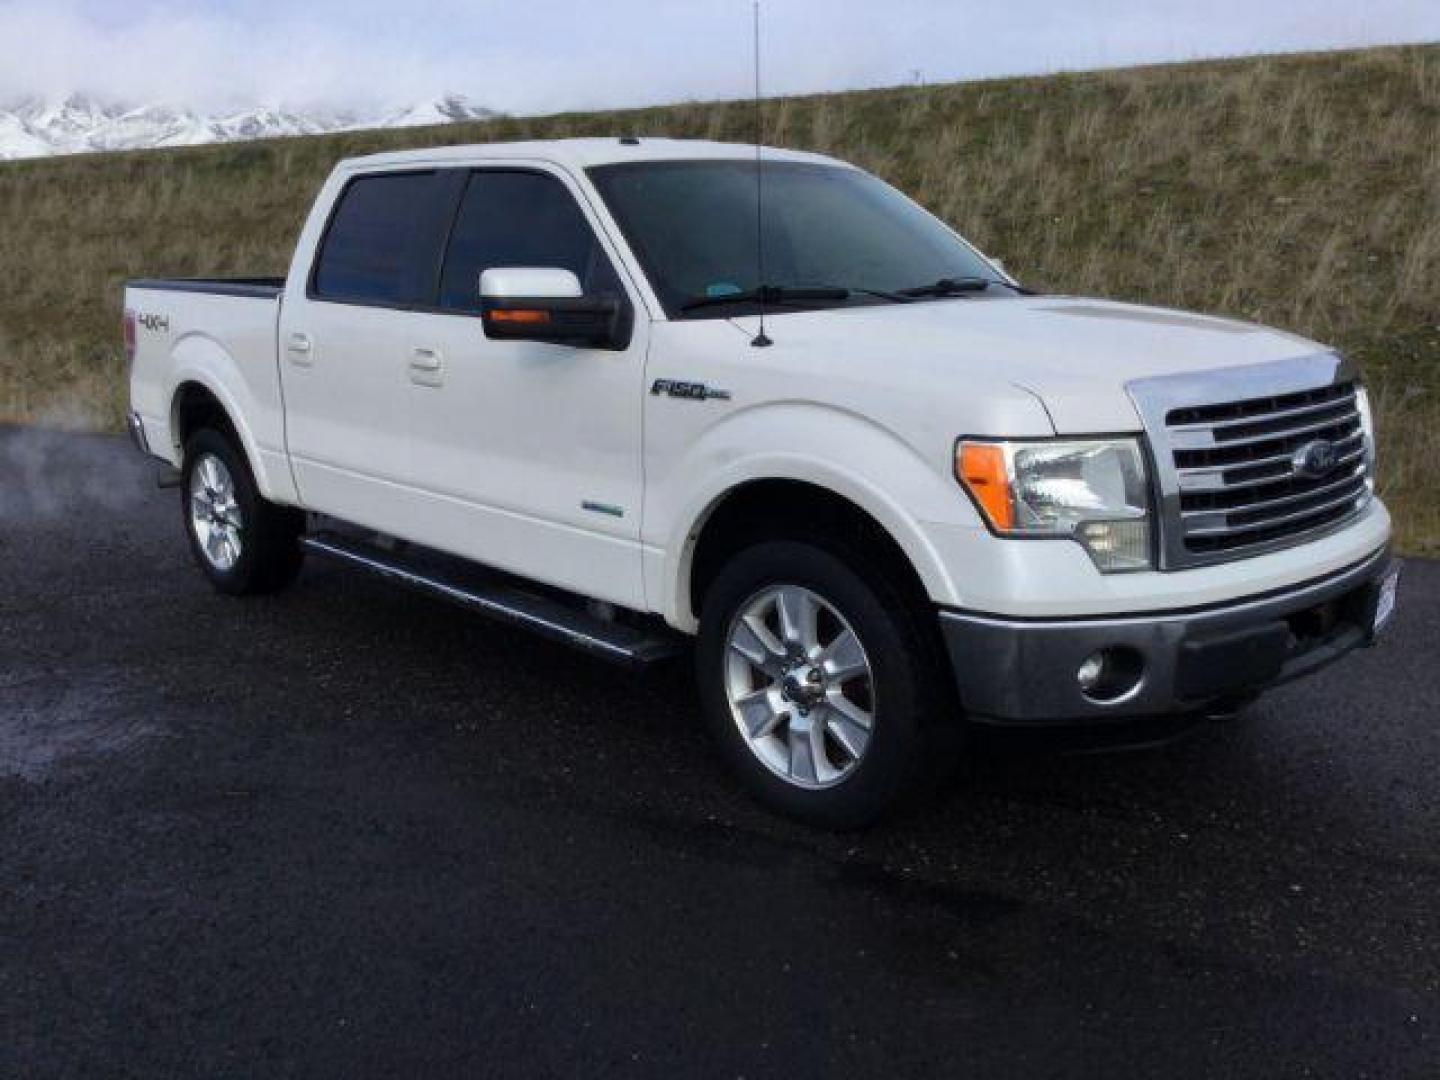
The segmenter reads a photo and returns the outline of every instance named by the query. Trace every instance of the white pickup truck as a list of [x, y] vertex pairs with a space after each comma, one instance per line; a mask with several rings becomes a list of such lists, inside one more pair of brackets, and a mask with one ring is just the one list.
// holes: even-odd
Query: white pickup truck
[[1032, 293], [913, 201], [854, 166], [812, 154], [702, 142], [620, 138], [442, 148], [341, 161], [316, 199], [285, 280], [135, 280], [124, 295], [134, 442], [179, 471], [184, 521], [199, 568], [226, 594], [264, 593], [291, 583], [306, 552], [329, 555], [617, 660], [641, 664], [672, 654], [691, 636], [705, 719], [741, 778], [773, 808], [831, 827], [864, 824], [916, 788], [972, 723], [1067, 726], [1215, 716], [1371, 641], [1394, 605], [1389, 515], [1373, 493], [1375, 432], [1356, 370], [1329, 347], [1256, 325], [1150, 307]]

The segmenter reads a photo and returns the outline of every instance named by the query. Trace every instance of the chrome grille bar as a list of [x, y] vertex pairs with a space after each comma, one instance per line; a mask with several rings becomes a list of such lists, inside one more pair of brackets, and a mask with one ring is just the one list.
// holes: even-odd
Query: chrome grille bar
[[1352, 423], [1359, 425], [1359, 415], [1351, 399], [1348, 412], [1298, 426], [1260, 434], [1223, 440], [1212, 430], [1190, 430], [1183, 432], [1171, 431], [1171, 444], [1173, 449], [1233, 449], [1306, 436], [1317, 436], [1321, 433]]
[[1318, 486], [1298, 493], [1264, 498], [1258, 498], [1246, 503], [1215, 509], [1182, 509], [1182, 518], [1189, 533], [1191, 521], [1199, 522], [1208, 517], [1226, 518], [1233, 514], [1242, 513], [1252, 515], [1259, 512], [1295, 505], [1351, 487], [1364, 480], [1364, 469], [1353, 467], [1335, 479], [1328, 479]]
[[[1182, 492], [1224, 490], [1239, 484], [1260, 485], [1288, 477], [1292, 471], [1293, 451], [1250, 460], [1243, 466], [1182, 468], [1177, 470]], [[1337, 468], [1361, 461], [1365, 454], [1362, 432], [1358, 431], [1335, 443], [1338, 453]], [[1265, 468], [1269, 471], [1253, 478], [1237, 479], [1232, 475], [1242, 469], [1250, 470]]]
[[[1238, 524], [1225, 524], [1218, 527], [1191, 526], [1188, 522], [1185, 532], [1186, 538], [1199, 537], [1210, 537], [1255, 531], [1277, 525], [1281, 525], [1317, 515], [1348, 502], [1353, 502], [1358, 493], [1353, 488], [1353, 477], [1352, 482], [1352, 489], [1344, 495], [1292, 513]], [[1230, 515], [1220, 515], [1228, 521]]]
[[1338, 404], [1343, 406], [1343, 401], [1328, 400], [1315, 404], [1278, 410], [1259, 417], [1251, 416], [1230, 420], [1217, 421], [1213, 423], [1173, 423], [1168, 426], [1172, 432], [1201, 431], [1212, 431], [1220, 433], [1233, 428], [1255, 423], [1257, 419], [1265, 421], [1275, 421], [1304, 416], [1336, 409]]

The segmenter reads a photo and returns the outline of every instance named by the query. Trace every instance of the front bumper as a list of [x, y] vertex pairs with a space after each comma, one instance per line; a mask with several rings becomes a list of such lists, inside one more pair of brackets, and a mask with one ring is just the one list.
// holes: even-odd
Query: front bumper
[[[1010, 724], [1102, 721], [1214, 711], [1263, 689], [1307, 674], [1374, 640], [1373, 624], [1381, 586], [1394, 564], [1384, 547], [1350, 568], [1280, 591], [1192, 610], [1074, 619], [1017, 619], [942, 609], [941, 622], [963, 706], [976, 720]], [[1081, 664], [1100, 649], [1138, 662], [1138, 680], [1105, 701], [1086, 695], [1076, 677]]]

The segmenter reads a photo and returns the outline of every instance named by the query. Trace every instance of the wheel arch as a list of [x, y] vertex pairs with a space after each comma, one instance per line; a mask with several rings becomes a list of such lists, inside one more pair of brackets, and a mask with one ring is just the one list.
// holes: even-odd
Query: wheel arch
[[172, 446], [177, 455], [183, 455], [184, 446], [195, 432], [204, 427], [214, 427], [238, 438], [238, 433], [228, 410], [213, 390], [201, 381], [191, 378], [178, 384], [172, 395], [169, 426]]
[[943, 563], [921, 529], [880, 491], [856, 480], [820, 479], [808, 468], [745, 477], [714, 493], [698, 510], [677, 549], [666, 616], [672, 624], [691, 632], [697, 625], [704, 592], [728, 556], [750, 544], [764, 539], [842, 536], [846, 547], [871, 553], [918, 603], [949, 595], [953, 589]]
[[216, 426], [236, 439], [261, 493], [267, 500], [280, 501], [264, 466], [264, 459], [240, 410], [229, 395], [214, 381], [191, 372], [186, 374], [177, 384], [171, 397], [169, 429], [174, 465], [183, 466], [184, 445], [194, 432], [204, 426]]
[[185, 441], [201, 425], [208, 422], [224, 427], [236, 439], [254, 476], [262, 497], [278, 503], [294, 503], [296, 496], [289, 474], [275, 475], [274, 454], [265, 455], [248, 418], [246, 400], [254, 406], [253, 397], [247, 392], [244, 400], [239, 400], [229, 384], [234, 380], [225, 376], [235, 367], [232, 359], [215, 341], [192, 334], [175, 349], [176, 371], [167, 420], [172, 465], [182, 466]]

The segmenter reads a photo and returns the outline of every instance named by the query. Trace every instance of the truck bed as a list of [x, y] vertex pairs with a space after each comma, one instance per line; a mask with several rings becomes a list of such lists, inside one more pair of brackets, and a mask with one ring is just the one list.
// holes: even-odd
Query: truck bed
[[177, 392], [187, 384], [228, 402], [264, 492], [275, 492], [268, 482], [270, 475], [287, 476], [277, 352], [277, 339], [284, 283], [281, 278], [153, 278], [128, 281], [125, 292], [125, 308], [136, 338], [129, 382], [135, 419], [151, 452], [178, 467], [181, 434], [172, 429]]
[[241, 278], [153, 278], [132, 280], [127, 283], [130, 288], [276, 299], [284, 290], [285, 278], [255, 277]]

